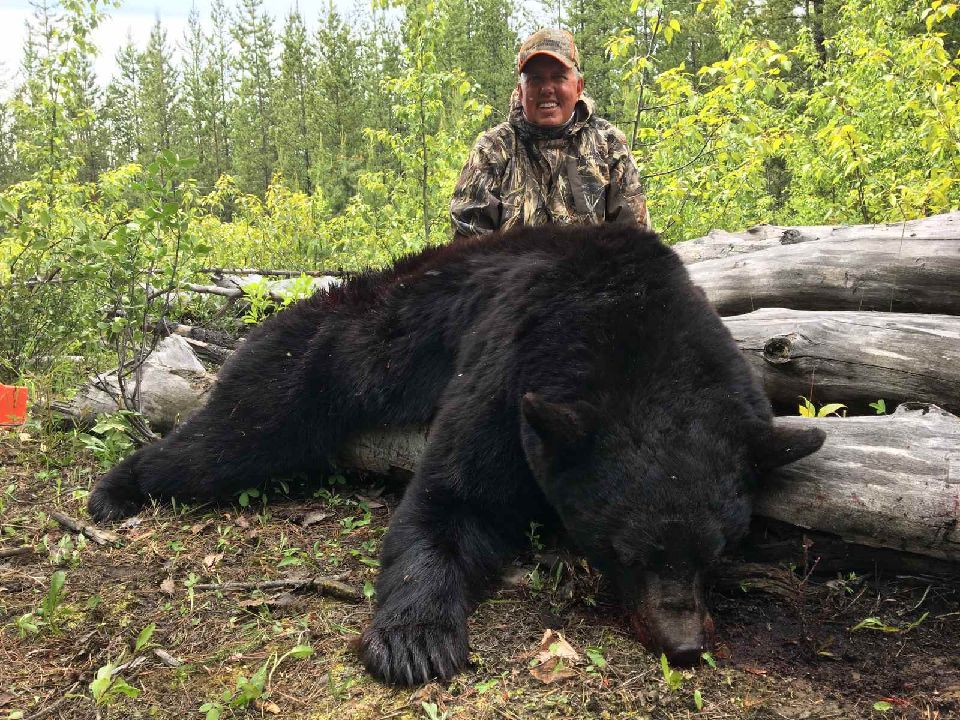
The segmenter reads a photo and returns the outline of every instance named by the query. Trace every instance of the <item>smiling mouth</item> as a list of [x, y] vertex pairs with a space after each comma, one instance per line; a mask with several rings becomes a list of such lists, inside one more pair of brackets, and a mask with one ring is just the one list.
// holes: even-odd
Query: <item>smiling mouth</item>
[[558, 108], [558, 103], [552, 101], [548, 102], [545, 102], [538, 104], [538, 109], [542, 109], [546, 110]]

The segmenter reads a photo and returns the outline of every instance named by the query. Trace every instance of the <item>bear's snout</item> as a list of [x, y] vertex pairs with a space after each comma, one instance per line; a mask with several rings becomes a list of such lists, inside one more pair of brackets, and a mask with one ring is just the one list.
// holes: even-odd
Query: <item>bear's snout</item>
[[651, 652], [656, 654], [664, 653], [671, 665], [688, 667], [697, 664], [705, 652], [711, 651], [714, 639], [714, 623], [709, 613], [693, 611], [687, 612], [666, 611], [658, 613], [651, 608], [645, 608], [630, 615], [630, 626], [637, 640]]
[[714, 637], [714, 623], [704, 600], [702, 577], [699, 572], [685, 573], [672, 576], [648, 571], [633, 597], [639, 600], [630, 613], [630, 626], [637, 639], [650, 651], [656, 654], [664, 653], [671, 665], [688, 666], [698, 663], [702, 655], [712, 649]]

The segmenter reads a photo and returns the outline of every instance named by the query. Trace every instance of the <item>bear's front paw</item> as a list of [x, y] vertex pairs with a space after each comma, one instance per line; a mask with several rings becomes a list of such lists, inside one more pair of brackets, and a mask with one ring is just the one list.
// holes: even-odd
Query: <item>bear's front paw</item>
[[381, 627], [374, 622], [363, 634], [360, 644], [360, 656], [368, 671], [377, 679], [390, 684], [412, 686], [424, 684], [435, 679], [447, 681], [467, 666], [469, 651], [465, 623], [443, 622], [431, 622]]
[[121, 520], [133, 515], [140, 511], [146, 500], [139, 488], [129, 462], [118, 466], [100, 480], [94, 488], [88, 499], [88, 511], [96, 523], [104, 523]]

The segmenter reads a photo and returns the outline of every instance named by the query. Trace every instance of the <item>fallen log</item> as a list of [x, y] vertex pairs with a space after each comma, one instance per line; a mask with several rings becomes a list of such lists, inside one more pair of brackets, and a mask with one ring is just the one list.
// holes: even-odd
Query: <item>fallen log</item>
[[894, 415], [882, 417], [828, 418], [778, 418], [785, 425], [814, 424], [828, 432], [828, 439], [818, 453], [776, 471], [755, 505], [756, 514], [810, 529], [827, 531], [848, 542], [909, 552], [960, 563], [960, 419], [934, 405], [908, 404], [898, 407]]
[[[809, 529], [823, 531], [849, 542], [904, 551], [960, 564], [960, 419], [934, 405], [910, 404], [900, 406], [892, 415], [876, 417], [830, 418], [778, 418], [777, 422], [787, 424], [811, 423], [824, 429], [828, 437], [820, 452], [779, 470], [762, 491], [755, 506], [755, 514]], [[358, 437], [345, 448], [340, 459], [346, 466], [379, 474], [397, 470], [412, 472], [427, 443], [424, 429], [382, 431]]]
[[[215, 376], [207, 372], [190, 347], [186, 339], [175, 334], [163, 339], [142, 365], [138, 384], [133, 378], [127, 380], [128, 392], [139, 392], [141, 411], [156, 432], [165, 433], [202, 403], [206, 393], [215, 381]], [[119, 388], [115, 371], [92, 378], [71, 399], [54, 401], [49, 408], [62, 420], [79, 427], [91, 426], [99, 415], [118, 411]]]
[[721, 315], [736, 315], [767, 307], [787, 307], [799, 310], [842, 310], [960, 314], [960, 240], [959, 236], [951, 239], [929, 239], [905, 237], [899, 240], [858, 237], [819, 240], [790, 245], [780, 245], [748, 253], [692, 263], [688, 268], [694, 283], [701, 287]]
[[814, 226], [781, 226], [762, 224], [737, 232], [714, 229], [706, 236], [677, 243], [673, 247], [686, 264], [746, 253], [769, 248], [821, 240], [871, 239], [881, 241], [899, 241], [905, 238], [929, 240], [954, 240], [960, 237], [960, 210], [949, 213], [903, 222], [867, 225], [839, 226], [822, 225]]
[[873, 414], [868, 404], [882, 398], [891, 409], [904, 402], [917, 401], [933, 403], [960, 415], [960, 316], [865, 312], [817, 312], [771, 308], [725, 319], [725, 324], [761, 378], [767, 393], [776, 408], [785, 414], [795, 414], [800, 395], [819, 403], [844, 403], [852, 414]]

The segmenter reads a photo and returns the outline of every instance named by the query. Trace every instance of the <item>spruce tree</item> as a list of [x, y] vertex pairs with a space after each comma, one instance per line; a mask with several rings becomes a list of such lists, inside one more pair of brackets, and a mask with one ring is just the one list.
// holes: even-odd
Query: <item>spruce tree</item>
[[262, 7], [262, 0], [242, 0], [231, 31], [239, 46], [238, 69], [239, 81], [232, 115], [233, 167], [243, 190], [262, 195], [269, 186], [277, 159], [273, 131], [275, 118], [272, 100], [274, 76], [274, 36], [271, 20]]
[[180, 91], [178, 85], [178, 74], [173, 65], [172, 52], [168, 44], [166, 31], [158, 17], [151, 30], [147, 46], [141, 57], [141, 90], [140, 94], [143, 112], [142, 144], [148, 156], [167, 150], [177, 151], [181, 149], [178, 143], [181, 132]]
[[314, 80], [316, 71], [315, 51], [308, 37], [303, 19], [298, 10], [292, 10], [287, 17], [281, 40], [281, 55], [275, 107], [277, 122], [277, 148], [279, 168], [289, 187], [312, 194], [314, 165], [316, 154], [314, 144], [317, 140], [317, 134], [311, 126], [318, 110]]
[[116, 53], [117, 72], [108, 85], [106, 90], [105, 117], [109, 134], [112, 140], [109, 152], [109, 161], [112, 166], [139, 160], [143, 154], [143, 112], [141, 96], [141, 57], [128, 32], [127, 41]]
[[207, 97], [209, 102], [211, 147], [209, 152], [212, 174], [215, 180], [230, 170], [232, 163], [229, 119], [234, 80], [233, 73], [233, 60], [230, 49], [229, 14], [222, 0], [212, 0], [210, 13], [211, 33], [206, 37], [207, 49], [206, 60], [203, 74]]

